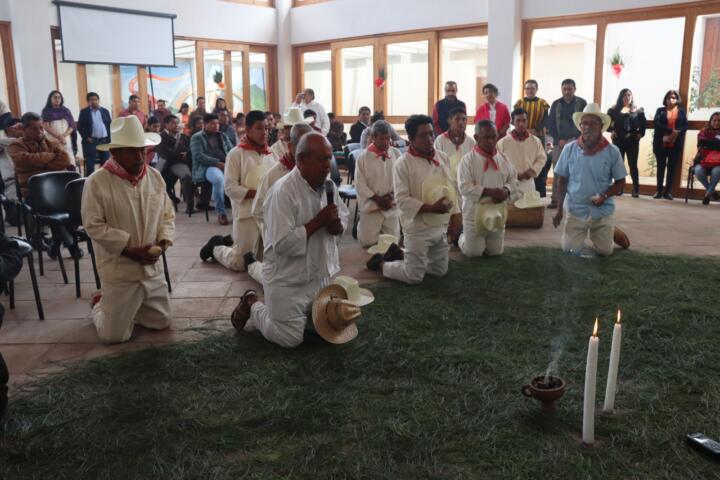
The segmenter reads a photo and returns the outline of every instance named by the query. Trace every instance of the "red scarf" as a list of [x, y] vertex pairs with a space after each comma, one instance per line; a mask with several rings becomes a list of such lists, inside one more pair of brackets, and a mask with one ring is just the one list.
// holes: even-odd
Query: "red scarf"
[[293, 156], [288, 152], [280, 159], [280, 163], [289, 170], [292, 170], [295, 166], [295, 161]]
[[459, 142], [460, 143], [456, 143], [450, 135], [449, 130], [443, 133], [443, 135], [449, 139], [455, 146], [458, 151], [464, 142], [466, 137], [466, 135], [464, 131], [463, 133]]
[[369, 147], [368, 146], [368, 151], [372, 152], [373, 153], [384, 161], [388, 158], [389, 158], [388, 149], [384, 150], [381, 150], [376, 147], [374, 143], [371, 143]]
[[107, 161], [106, 161], [103, 167], [110, 173], [119, 177], [131, 183], [135, 187], [143, 179], [146, 174], [147, 170], [147, 165], [143, 162], [141, 171], [138, 175], [133, 175], [127, 172], [115, 159], [111, 158]]
[[583, 150], [584, 155], [588, 156], [592, 156], [598, 153], [610, 145], [606, 138], [602, 137], [598, 143], [591, 151], [587, 152], [585, 148], [585, 144], [583, 140], [582, 135], [577, 141], [578, 146]]
[[239, 147], [246, 150], [254, 151], [261, 155], [270, 155], [271, 153], [268, 148], [267, 144], [263, 145], [259, 145], [253, 142], [246, 137], [243, 142], [239, 144]]
[[440, 163], [435, 158], [435, 152], [434, 147], [429, 155], [423, 154], [419, 152], [412, 146], [410, 146], [408, 151], [411, 155], [422, 158], [426, 159], [430, 163], [438, 167]]
[[492, 153], [488, 153], [476, 145], [473, 150], [478, 153], [482, 156], [486, 158], [486, 162], [484, 166], [484, 171], [487, 171], [491, 167], [498, 172], [499, 168], [494, 158], [495, 155], [497, 155], [497, 151], [495, 148]]
[[524, 134], [520, 134], [516, 129], [514, 129], [510, 132], [512, 137], [514, 140], [521, 142], [529, 138], [529, 134], [528, 130], [525, 130]]

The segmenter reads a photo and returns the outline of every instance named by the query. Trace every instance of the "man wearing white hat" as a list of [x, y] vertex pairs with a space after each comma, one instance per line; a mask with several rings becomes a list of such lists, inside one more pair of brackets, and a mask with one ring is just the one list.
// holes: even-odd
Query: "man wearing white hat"
[[334, 182], [327, 180], [332, 156], [331, 146], [324, 135], [312, 132], [302, 137], [296, 151], [297, 167], [278, 181], [269, 193], [264, 206], [265, 234], [264, 238], [263, 283], [265, 303], [259, 301], [254, 290], [246, 291], [231, 317], [232, 325], [239, 331], [259, 330], [266, 339], [284, 347], [294, 347], [302, 343], [310, 309], [319, 291], [330, 284], [331, 278], [340, 271], [338, 245], [348, 219], [348, 208], [340, 201]]
[[514, 128], [510, 131], [510, 135], [505, 136], [497, 142], [497, 149], [512, 165], [517, 173], [518, 187], [519, 191], [523, 193], [535, 192], [535, 179], [543, 168], [547, 160], [547, 154], [541, 140], [528, 131], [528, 112], [521, 108], [516, 108], [511, 113], [512, 124]]
[[[556, 228], [563, 222], [561, 244], [563, 250], [567, 252], [582, 250], [585, 240], [588, 234], [596, 252], [601, 255], [611, 255], [615, 236], [619, 239], [619, 244], [625, 248], [630, 245], [626, 237], [619, 229], [614, 228], [614, 201], [613, 197], [622, 193], [625, 183], [626, 172], [623, 159], [617, 147], [611, 144], [603, 137], [602, 132], [606, 131], [611, 121], [610, 117], [601, 111], [597, 104], [591, 103], [586, 106], [583, 112], [578, 112], [573, 115], [573, 121], [582, 134], [578, 140], [565, 145], [554, 171], [555, 176], [558, 177], [558, 210], [552, 222]], [[568, 212], [564, 215], [565, 207]]]
[[164, 329], [170, 325], [171, 317], [168, 289], [159, 260], [161, 253], [171, 245], [174, 232], [174, 207], [165, 190], [165, 184], [160, 173], [145, 164], [145, 147], [160, 144], [160, 136], [154, 133], [144, 133], [141, 123], [135, 115], [113, 119], [110, 129], [110, 143], [98, 146], [98, 150], [110, 150], [112, 157], [88, 178], [84, 187], [82, 202], [83, 224], [95, 247], [99, 275], [102, 283], [101, 295], [94, 298], [92, 317], [100, 339], [109, 343], [128, 341], [135, 323], [154, 329]]
[[394, 201], [392, 173], [394, 164], [402, 153], [397, 149], [391, 146], [391, 126], [386, 122], [380, 119], [370, 126], [372, 138], [372, 143], [358, 156], [355, 174], [355, 184], [357, 191], [357, 199], [360, 210], [360, 216], [357, 234], [357, 239], [364, 248], [378, 243], [378, 235], [385, 234], [400, 236], [400, 228], [397, 209]]
[[394, 256], [402, 250], [391, 247], [384, 255], [379, 253], [372, 256], [367, 263], [368, 269], [382, 272], [385, 277], [412, 284], [420, 283], [426, 274], [443, 277], [447, 272], [449, 257], [449, 247], [447, 240], [448, 225], [452, 214], [453, 228], [457, 221], [456, 188], [450, 174], [447, 157], [433, 148], [434, 130], [432, 119], [426, 115], [411, 115], [404, 124], [410, 141], [410, 149], [398, 159], [393, 170], [393, 180], [395, 197], [400, 213], [400, 219], [405, 237], [405, 255]]
[[312, 120], [311, 118], [305, 119], [299, 107], [290, 107], [283, 116], [283, 120], [282, 125], [283, 131], [280, 139], [272, 145], [270, 149], [277, 161], [280, 161], [283, 156], [288, 153], [289, 147], [291, 130], [294, 125], [299, 124], [309, 124]]
[[246, 271], [242, 256], [247, 252], [255, 252], [259, 244], [260, 232], [251, 212], [254, 197], [262, 177], [272, 166], [275, 162], [267, 146], [267, 133], [265, 112], [254, 110], [246, 115], [246, 133], [243, 141], [229, 152], [226, 159], [224, 189], [232, 204], [233, 223], [232, 246], [225, 246], [223, 236], [212, 236], [200, 252], [201, 260], [206, 261], [212, 258], [228, 269], [236, 271]]
[[511, 200], [517, 189], [517, 175], [513, 166], [496, 148], [498, 133], [494, 123], [489, 120], [481, 120], [475, 124], [475, 139], [477, 143], [473, 150], [464, 156], [458, 168], [458, 182], [462, 197], [463, 225], [463, 233], [459, 239], [458, 245], [465, 256], [472, 257], [487, 255], [502, 255], [504, 247], [505, 222], [507, 215], [507, 202]]
[[[253, 201], [252, 210], [253, 217], [257, 223], [263, 240], [263, 245], [265, 244], [264, 219], [264, 203], [270, 190], [275, 183], [289, 173], [295, 168], [295, 150], [302, 136], [313, 131], [309, 124], [305, 122], [301, 122], [293, 125], [289, 135], [288, 152], [263, 176]], [[259, 283], [263, 284], [263, 267], [262, 262], [257, 261], [255, 252], [249, 251], [242, 255], [246, 270], [251, 277]]]

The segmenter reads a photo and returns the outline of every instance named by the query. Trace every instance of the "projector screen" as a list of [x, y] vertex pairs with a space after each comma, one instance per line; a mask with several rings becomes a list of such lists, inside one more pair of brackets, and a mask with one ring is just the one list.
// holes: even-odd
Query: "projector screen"
[[60, 1], [56, 1], [60, 23], [63, 62], [150, 66], [175, 66], [174, 47], [174, 15], [97, 6]]

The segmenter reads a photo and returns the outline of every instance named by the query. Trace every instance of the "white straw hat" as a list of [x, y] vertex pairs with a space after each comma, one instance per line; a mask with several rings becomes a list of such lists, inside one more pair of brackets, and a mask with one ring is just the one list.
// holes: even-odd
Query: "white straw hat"
[[356, 338], [358, 331], [355, 323], [361, 314], [360, 307], [346, 299], [347, 294], [344, 288], [338, 285], [331, 284], [320, 290], [312, 306], [312, 319], [316, 332], [324, 339], [330, 343], [337, 344], [344, 344]]
[[308, 124], [312, 123], [313, 117], [303, 118], [303, 113], [299, 107], [290, 107], [283, 116], [283, 126], [292, 126], [296, 124]]
[[[444, 196], [447, 202], [456, 202], [456, 194], [455, 189], [444, 176], [438, 175], [431, 175], [425, 179], [422, 185], [422, 198], [424, 203], [428, 204], [432, 204]], [[430, 226], [443, 226], [449, 222], [450, 214], [448, 213], [443, 214], [423, 213], [423, 222]]]
[[475, 225], [478, 235], [483, 236], [491, 233], [500, 231], [505, 225], [507, 218], [507, 205], [504, 203], [484, 203], [476, 205], [475, 218]]
[[338, 285], [344, 288], [347, 294], [348, 300], [360, 307], [366, 306], [374, 301], [374, 295], [370, 290], [360, 287], [358, 280], [348, 276], [337, 276], [332, 284]]
[[539, 192], [532, 190], [534, 191], [524, 192], [523, 197], [515, 202], [514, 206], [519, 209], [535, 208], [540, 207], [544, 207], [544, 204], [541, 199]]
[[391, 244], [396, 243], [394, 244], [399, 244], [399, 239], [397, 236], [390, 234], [380, 234], [378, 238], [378, 243], [368, 248], [367, 253], [373, 255], [378, 253], [383, 254], [387, 251]]
[[97, 150], [105, 151], [115, 148], [143, 148], [157, 145], [161, 142], [161, 138], [159, 134], [148, 132], [144, 132], [140, 121], [134, 114], [129, 116], [116, 118], [111, 122], [110, 129], [110, 144], [105, 144], [97, 145]]
[[594, 103], [591, 103], [586, 105], [585, 109], [581, 112], [577, 112], [573, 114], [573, 121], [577, 128], [580, 129], [580, 124], [584, 116], [589, 115], [593, 115], [601, 119], [603, 124], [602, 131], [605, 132], [609, 128], [611, 121], [611, 117], [605, 113], [602, 112], [598, 104]]

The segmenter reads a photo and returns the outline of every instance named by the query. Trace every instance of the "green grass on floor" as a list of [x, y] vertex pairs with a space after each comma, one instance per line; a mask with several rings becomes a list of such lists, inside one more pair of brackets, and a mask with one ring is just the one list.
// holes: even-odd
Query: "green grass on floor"
[[[719, 479], [719, 466], [685, 446], [684, 434], [700, 431], [720, 440], [719, 262], [710, 259], [643, 255], [623, 251], [603, 261], [567, 257], [554, 249], [510, 249], [503, 257], [451, 263], [446, 279], [427, 279], [421, 286], [375, 286], [376, 303], [364, 308], [358, 340], [339, 348], [315, 339], [290, 352], [265, 342], [258, 334], [214, 334], [201, 341], [100, 359], [43, 380], [32, 391], [12, 399], [0, 439], [0, 478], [107, 479], [332, 478], [395, 479], [620, 479]], [[601, 317], [598, 386], [598, 411], [604, 395], [613, 319], [617, 305], [625, 311], [617, 416], [597, 415], [596, 434], [601, 443], [590, 450], [579, 445], [586, 350], [594, 316]], [[547, 368], [554, 345], [563, 349], [558, 372], [569, 384], [556, 416], [541, 415], [537, 401], [520, 396], [521, 385]]]

